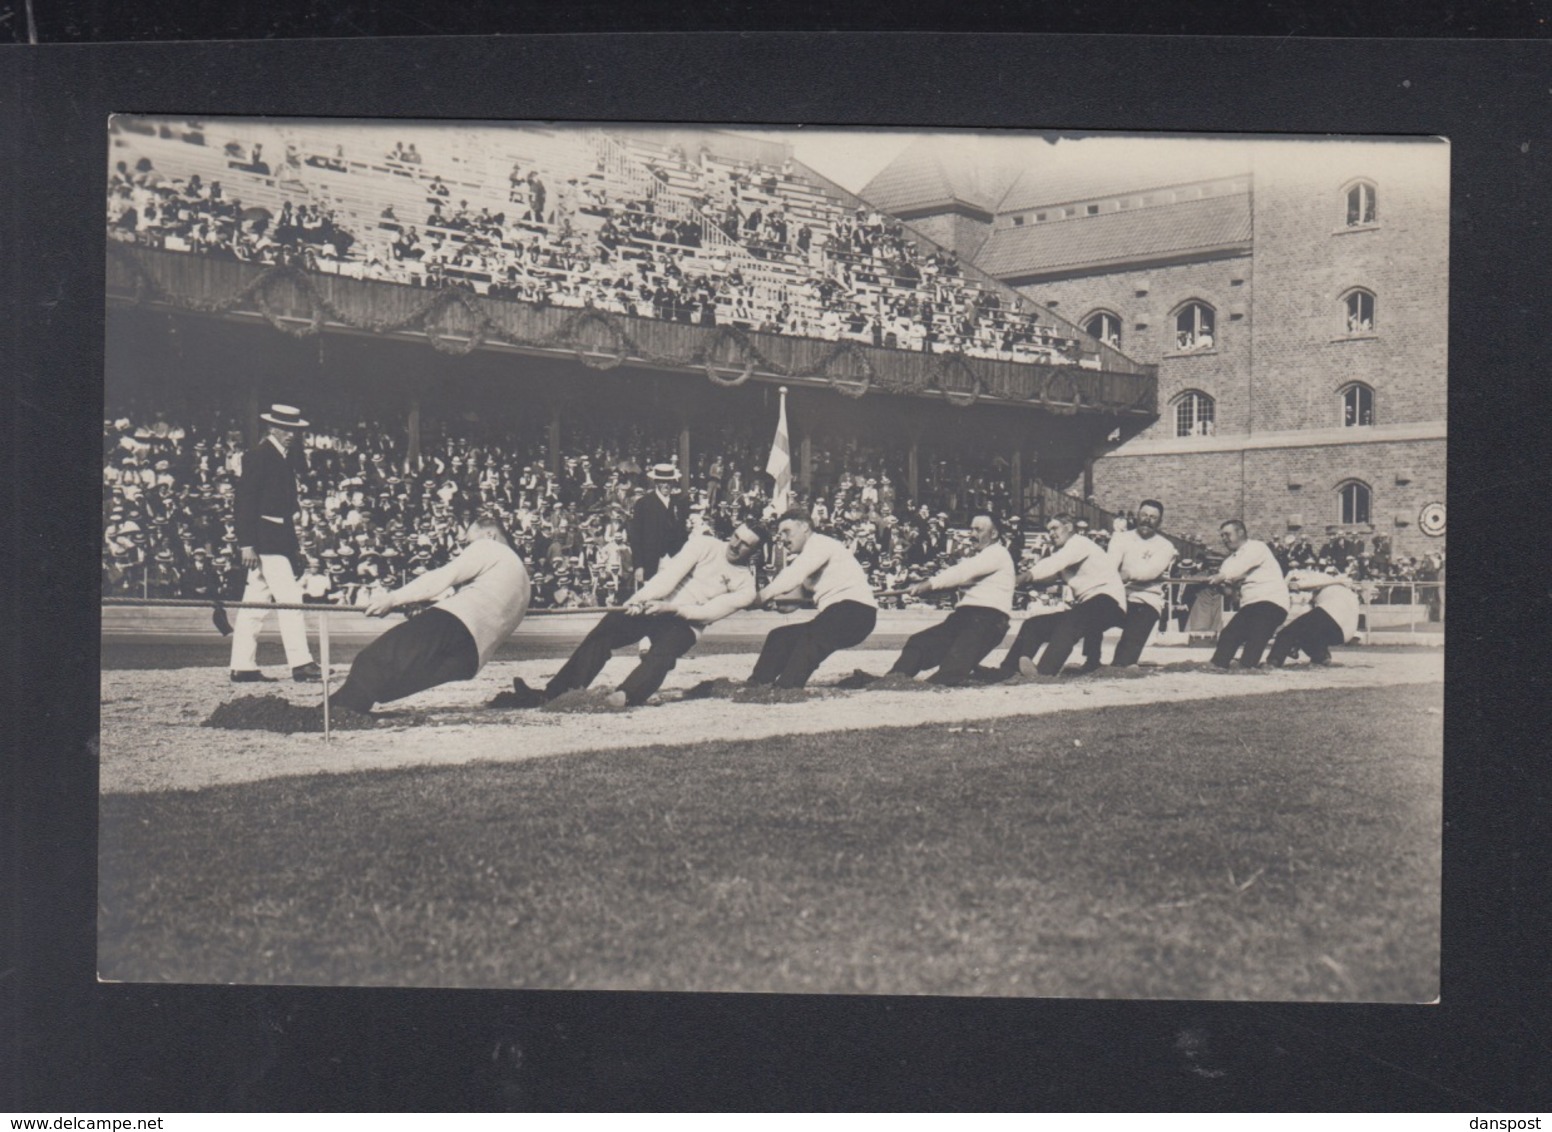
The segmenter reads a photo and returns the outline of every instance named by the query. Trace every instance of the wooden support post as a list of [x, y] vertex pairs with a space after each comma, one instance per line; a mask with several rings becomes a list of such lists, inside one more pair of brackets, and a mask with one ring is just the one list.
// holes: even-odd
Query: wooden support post
[[920, 503], [919, 474], [919, 445], [918, 438], [913, 434], [909, 447], [907, 461], [907, 488], [908, 496], [913, 502]]
[[262, 438], [258, 385], [256, 377], [251, 377], [245, 391], [244, 414], [244, 430], [248, 447], [255, 447]]
[[1094, 460], [1091, 454], [1084, 457], [1083, 472], [1083, 495], [1085, 502], [1090, 502], [1094, 491], [1093, 473]]
[[548, 430], [549, 470], [552, 475], [559, 475], [561, 468], [561, 454], [562, 414], [560, 405], [557, 401], [551, 407], [551, 414]]
[[419, 396], [410, 399], [406, 427], [406, 457], [407, 471], [416, 472], [420, 471], [421, 455], [421, 407]]
[[681, 489], [687, 494], [691, 491], [691, 444], [690, 429], [687, 422], [682, 421], [680, 432], [678, 450], [678, 459]]
[[1022, 441], [1016, 441], [1012, 451], [1009, 467], [1010, 504], [1014, 514], [1023, 514], [1023, 480], [1022, 457]]
[[798, 472], [800, 488], [807, 494], [811, 494], [813, 485], [813, 465], [812, 438], [806, 430], [802, 435], [799, 444], [799, 465]]
[[328, 614], [326, 608], [319, 608], [319, 632], [320, 666], [322, 671], [323, 713], [323, 725], [325, 742], [331, 741], [331, 734], [330, 703], [329, 703], [331, 680], [330, 666], [331, 662]]

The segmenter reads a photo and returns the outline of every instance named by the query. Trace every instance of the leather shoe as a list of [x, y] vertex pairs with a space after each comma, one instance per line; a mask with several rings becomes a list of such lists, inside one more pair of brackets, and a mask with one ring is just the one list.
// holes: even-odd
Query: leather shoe
[[547, 701], [543, 692], [532, 688], [520, 677], [513, 677], [513, 706], [522, 707], [538, 707]]
[[310, 662], [292, 669], [292, 677], [294, 681], [299, 683], [322, 682], [322, 670], [317, 662]]
[[274, 678], [266, 676], [260, 670], [231, 670], [229, 679], [234, 683], [261, 682], [274, 682]]

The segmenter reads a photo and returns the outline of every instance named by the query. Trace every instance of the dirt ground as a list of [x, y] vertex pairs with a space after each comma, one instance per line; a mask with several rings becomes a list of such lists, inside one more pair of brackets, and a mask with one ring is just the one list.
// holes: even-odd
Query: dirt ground
[[[445, 685], [378, 709], [387, 725], [369, 730], [337, 733], [326, 743], [320, 735], [224, 730], [200, 726], [218, 704], [244, 695], [277, 693], [300, 703], [319, 703], [320, 686], [295, 684], [231, 685], [224, 667], [106, 671], [102, 675], [100, 789], [105, 793], [186, 790], [279, 777], [414, 766], [513, 761], [599, 750], [693, 743], [709, 739], [745, 739], [898, 726], [940, 725], [994, 731], [997, 718], [1112, 706], [1252, 695], [1300, 689], [1436, 684], [1443, 693], [1443, 652], [1392, 652], [1380, 649], [1347, 649], [1338, 654], [1338, 666], [1241, 673], [1182, 670], [1183, 662], [1206, 661], [1207, 649], [1152, 648], [1143, 661], [1160, 667], [1130, 677], [1072, 677], [1060, 682], [946, 690], [845, 691], [829, 687], [858, 667], [882, 674], [895, 654], [853, 651], [833, 656], [814, 677], [809, 697], [801, 703], [748, 703], [722, 698], [675, 700], [696, 683], [725, 676], [742, 681], [752, 667], [753, 654], [690, 655], [671, 674], [663, 692], [670, 702], [616, 713], [572, 715], [484, 706], [518, 676], [540, 688], [561, 663], [555, 660], [493, 661], [475, 680]], [[635, 656], [621, 653], [612, 660], [594, 686], [619, 682], [635, 663]]]

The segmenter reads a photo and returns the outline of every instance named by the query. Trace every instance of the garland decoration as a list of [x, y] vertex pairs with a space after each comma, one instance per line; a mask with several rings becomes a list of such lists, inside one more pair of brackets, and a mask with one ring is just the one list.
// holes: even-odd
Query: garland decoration
[[[600, 371], [612, 370], [624, 363], [639, 348], [624, 330], [608, 319], [604, 313], [591, 309], [585, 309], [568, 320], [558, 337], [563, 337], [566, 342], [574, 344], [574, 354], [578, 361], [592, 369]], [[600, 353], [590, 350], [577, 334], [580, 329], [591, 324], [599, 324], [608, 340], [608, 351]]]
[[[462, 288], [437, 289], [395, 318], [343, 312], [319, 284], [321, 276], [291, 265], [260, 266], [254, 277], [226, 298], [208, 299], [172, 293], [151, 273], [138, 250], [110, 239], [108, 258], [127, 270], [134, 304], [156, 303], [210, 316], [254, 310], [276, 329], [295, 339], [319, 336], [327, 323], [383, 335], [420, 332], [439, 353], [465, 357], [491, 341], [544, 351], [568, 352], [593, 370], [609, 371], [632, 359], [663, 368], [699, 369], [717, 387], [734, 388], [745, 384], [758, 372], [774, 378], [816, 381], [849, 398], [858, 400], [875, 387], [894, 393], [939, 393], [951, 405], [967, 409], [988, 395], [1008, 400], [1023, 398], [1057, 413], [1074, 414], [1082, 407], [1104, 407], [1103, 397], [1083, 397], [1079, 366], [1033, 365], [1022, 367], [1018, 376], [996, 368], [984, 377], [963, 353], [933, 354], [925, 378], [909, 366], [879, 374], [867, 350], [851, 339], [833, 342], [812, 366], [789, 367], [766, 356], [750, 333], [729, 324], [708, 329], [690, 356], [656, 354], [631, 335], [632, 319], [590, 306], [570, 312], [550, 334], [535, 339], [514, 333], [493, 318], [484, 300]], [[1155, 393], [1145, 387], [1126, 409], [1150, 408]], [[853, 376], [834, 372], [841, 359], [850, 359]], [[581, 334], [596, 325], [603, 334]], [[467, 323], [466, 337], [460, 337], [459, 323]]]
[[[713, 384], [726, 388], [737, 387], [748, 381], [755, 371], [757, 364], [762, 363], [767, 367], [779, 368], [762, 354], [752, 340], [738, 328], [724, 325], [713, 331], [693, 357]], [[736, 377], [726, 378], [720, 376], [718, 364], [715, 359], [718, 347], [724, 342], [731, 342], [744, 360], [743, 370]]]
[[461, 345], [444, 334], [444, 327], [440, 327], [429, 315], [421, 320], [421, 327], [431, 345], [440, 352], [454, 356], [466, 356], [479, 348], [486, 340], [488, 331], [492, 324], [483, 311], [463, 292], [454, 290], [441, 293], [449, 297], [435, 312], [439, 318], [455, 307], [461, 308], [471, 319], [473, 326], [467, 338]]
[[[947, 402], [955, 407], [968, 408], [977, 403], [983, 391], [983, 386], [978, 375], [962, 353], [939, 355], [937, 366], [937, 373], [931, 383], [940, 391]], [[968, 391], [952, 388], [948, 379], [955, 375], [962, 375], [968, 379], [970, 387]]]

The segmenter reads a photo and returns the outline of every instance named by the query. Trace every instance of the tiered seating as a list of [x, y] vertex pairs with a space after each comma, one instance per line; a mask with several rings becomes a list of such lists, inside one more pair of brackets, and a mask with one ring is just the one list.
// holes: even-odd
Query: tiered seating
[[[965, 277], [949, 253], [917, 247], [896, 222], [866, 210], [855, 210], [786, 169], [776, 171], [703, 151], [693, 158], [664, 148], [645, 133], [532, 127], [481, 130], [357, 129], [307, 123], [223, 122], [213, 137], [198, 123], [122, 118], [114, 120], [114, 157], [129, 169], [110, 189], [110, 223], [117, 236], [167, 247], [426, 286], [460, 286], [484, 294], [563, 306], [588, 307], [704, 325], [725, 325], [913, 350], [1061, 364], [1078, 358], [1075, 340], [1033, 314], [1014, 309], [1018, 297]], [[133, 227], [117, 219], [134, 204], [142, 221]], [[219, 206], [210, 201], [214, 181], [222, 186]]]
[[625, 139], [632, 155], [652, 169], [665, 185], [690, 198], [704, 213], [736, 235], [758, 260], [744, 271], [761, 288], [793, 307], [790, 329], [826, 337], [854, 337], [909, 349], [955, 350], [974, 356], [1060, 363], [1073, 348], [1075, 339], [1034, 316], [1009, 307], [1018, 300], [999, 288], [965, 279], [950, 254], [921, 250], [894, 221], [867, 210], [854, 211], [786, 168], [779, 169], [739, 162], [703, 150], [692, 157], [679, 148], [665, 148], [642, 136]]

